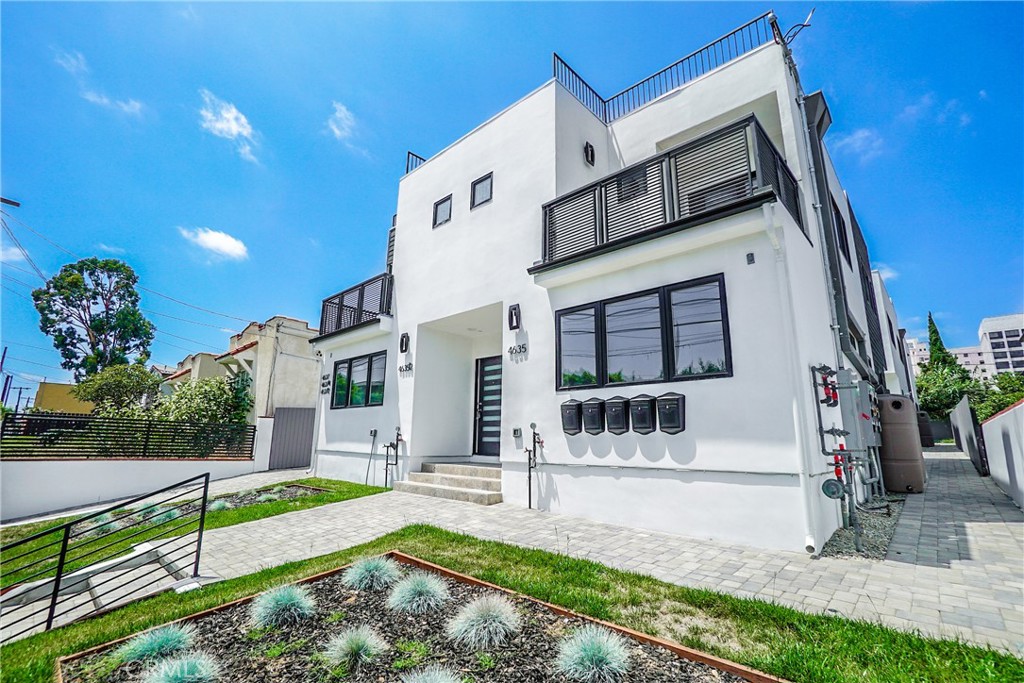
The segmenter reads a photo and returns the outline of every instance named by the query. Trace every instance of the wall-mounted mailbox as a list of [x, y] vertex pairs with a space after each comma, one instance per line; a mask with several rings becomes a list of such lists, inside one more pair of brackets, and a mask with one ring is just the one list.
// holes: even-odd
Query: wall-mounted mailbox
[[579, 434], [582, 430], [582, 403], [577, 400], [571, 399], [561, 404], [561, 417], [563, 432], [570, 435], [574, 435]]
[[629, 399], [619, 396], [615, 396], [605, 401], [605, 409], [607, 429], [612, 434], [620, 435], [629, 431], [630, 425]]
[[629, 400], [629, 405], [633, 431], [640, 434], [648, 434], [653, 432], [656, 428], [656, 399], [650, 395], [642, 394]]
[[599, 434], [604, 432], [605, 428], [605, 403], [602, 399], [596, 398], [591, 398], [583, 403], [583, 422], [584, 430], [590, 434]]
[[657, 397], [657, 411], [660, 430], [668, 434], [676, 434], [685, 430], [685, 396], [674, 392], [669, 392]]

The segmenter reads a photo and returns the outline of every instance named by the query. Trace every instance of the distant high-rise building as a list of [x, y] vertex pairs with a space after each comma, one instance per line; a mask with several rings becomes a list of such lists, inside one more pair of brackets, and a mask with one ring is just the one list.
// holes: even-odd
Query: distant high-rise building
[[[979, 379], [990, 380], [997, 374], [1011, 371], [1024, 374], [1024, 313], [982, 319], [979, 329], [979, 345], [968, 347], [952, 348], [948, 351], [955, 356], [959, 363]], [[907, 345], [915, 377], [920, 373], [920, 365], [927, 362], [930, 357], [927, 344], [915, 339], [907, 339]]]

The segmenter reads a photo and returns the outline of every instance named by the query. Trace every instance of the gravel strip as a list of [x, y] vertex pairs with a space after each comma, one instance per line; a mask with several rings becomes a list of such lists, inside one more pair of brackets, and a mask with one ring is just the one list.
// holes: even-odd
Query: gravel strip
[[[386, 608], [387, 592], [374, 593], [347, 589], [338, 574], [307, 584], [318, 602], [316, 616], [288, 629], [253, 631], [249, 619], [249, 604], [240, 605], [197, 619], [196, 649], [212, 655], [222, 664], [223, 680], [250, 683], [295, 681], [325, 683], [336, 680], [331, 666], [318, 657], [330, 638], [346, 629], [366, 624], [375, 629], [389, 645], [387, 652], [342, 679], [358, 683], [397, 683], [407, 673], [433, 663], [453, 669], [463, 681], [512, 683], [563, 682], [569, 680], [553, 670], [560, 639], [586, 623], [583, 619], [563, 617], [527, 599], [513, 599], [522, 619], [522, 630], [503, 645], [478, 653], [455, 646], [445, 636], [444, 625], [470, 600], [496, 591], [442, 577], [452, 597], [441, 610], [425, 615], [400, 614]], [[619, 680], [623, 683], [710, 682], [740, 683], [743, 679], [702, 664], [680, 658], [668, 650], [627, 639], [631, 670]], [[148, 667], [138, 664], [121, 665], [110, 671], [107, 649], [63, 665], [64, 680], [70, 683], [138, 683]]]
[[857, 552], [855, 544], [855, 534], [853, 529], [839, 528], [824, 546], [819, 557], [856, 557], [877, 560], [884, 560], [898, 522], [899, 517], [904, 505], [907, 495], [890, 493], [887, 497], [887, 502], [873, 502], [858, 510], [862, 528], [862, 542], [863, 552]]

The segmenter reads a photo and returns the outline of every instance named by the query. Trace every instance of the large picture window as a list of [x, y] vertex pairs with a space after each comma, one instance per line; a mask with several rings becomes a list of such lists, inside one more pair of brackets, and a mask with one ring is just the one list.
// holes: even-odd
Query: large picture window
[[384, 396], [384, 381], [386, 365], [386, 351], [374, 354], [337, 361], [334, 366], [334, 383], [332, 391], [332, 408], [344, 408], [382, 405]]
[[731, 353], [723, 275], [716, 275], [556, 312], [556, 388], [594, 387], [732, 376]]

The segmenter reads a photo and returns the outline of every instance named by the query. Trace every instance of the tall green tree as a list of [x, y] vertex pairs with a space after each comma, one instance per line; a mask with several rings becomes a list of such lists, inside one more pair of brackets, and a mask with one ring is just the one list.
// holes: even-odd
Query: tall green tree
[[923, 367], [928, 368], [951, 367], [960, 367], [959, 363], [953, 355], [946, 348], [941, 337], [939, 330], [934, 320], [931, 312], [929, 312], [927, 325], [929, 342], [929, 360]]
[[138, 278], [131, 267], [118, 259], [101, 259], [93, 257], [66, 265], [42, 287], [32, 292], [33, 301], [40, 316], [40, 329], [50, 337], [62, 357], [62, 367], [73, 372], [76, 379], [81, 379], [107, 367], [135, 362], [144, 363], [149, 357], [149, 346], [153, 338], [155, 327], [142, 314], [138, 307], [139, 296], [135, 288]]
[[920, 407], [936, 419], [944, 419], [966, 394], [973, 404], [982, 399], [986, 390], [984, 384], [970, 374], [945, 347], [937, 326], [930, 312], [928, 318], [929, 350], [929, 362], [921, 364], [921, 371], [916, 382]]

